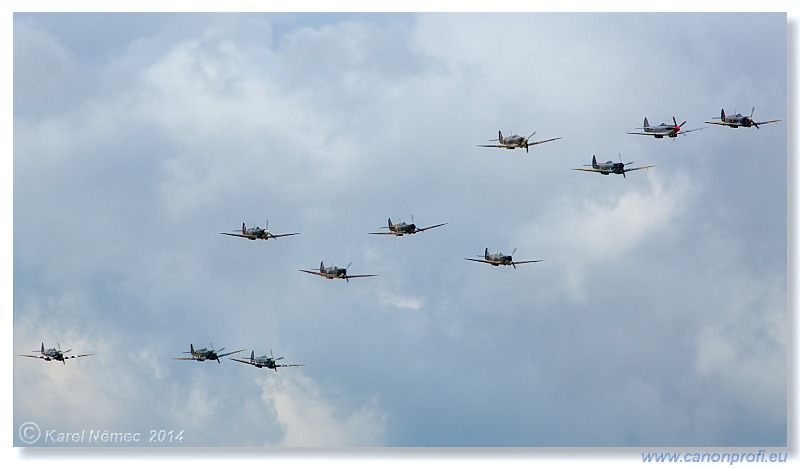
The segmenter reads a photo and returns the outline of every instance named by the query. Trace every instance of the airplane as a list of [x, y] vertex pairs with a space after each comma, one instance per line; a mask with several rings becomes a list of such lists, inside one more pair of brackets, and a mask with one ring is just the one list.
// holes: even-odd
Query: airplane
[[72, 350], [70, 349], [64, 351], [60, 350], [60, 346], [58, 343], [56, 348], [51, 348], [45, 349], [43, 342], [40, 351], [33, 351], [41, 354], [37, 356], [33, 355], [18, 355], [23, 357], [36, 358], [42, 359], [46, 361], [61, 361], [64, 365], [66, 359], [71, 359], [90, 356], [95, 354], [85, 354], [68, 356], [64, 355]]
[[780, 120], [773, 120], [761, 122], [754, 122], [753, 117], [755, 107], [753, 107], [750, 116], [743, 116], [742, 114], [738, 113], [732, 116], [726, 115], [724, 109], [721, 109], [720, 122], [713, 121], [705, 123], [727, 126], [734, 128], [755, 126], [758, 130], [760, 125], [768, 124], [782, 121]]
[[653, 136], [656, 138], [670, 137], [674, 139], [677, 135], [684, 134], [705, 128], [706, 127], [687, 130], [681, 130], [681, 127], [687, 122], [685, 121], [679, 125], [673, 115], [673, 125], [662, 123], [659, 125], [651, 126], [646, 117], [644, 119], [643, 128], [637, 128], [645, 131], [643, 132], [627, 132], [628, 134]]
[[509, 137], [503, 137], [502, 131], [498, 131], [499, 139], [489, 141], [498, 141], [500, 144], [488, 145], [476, 145], [480, 147], [489, 147], [510, 149], [525, 148], [527, 154], [528, 152], [529, 146], [537, 145], [543, 143], [554, 141], [563, 137], [561, 137], [539, 141], [531, 142], [528, 140], [537, 133], [535, 131], [527, 137], [525, 137], [515, 134]]
[[423, 232], [430, 229], [446, 225], [447, 223], [438, 224], [422, 228], [416, 226], [413, 220], [413, 214], [412, 217], [412, 224], [407, 224], [402, 221], [394, 225], [389, 217], [388, 222], [388, 226], [382, 227], [391, 230], [388, 232], [374, 232], [368, 234], [402, 236], [406, 234], [414, 234], [419, 232]]
[[488, 248], [485, 248], [484, 259], [477, 259], [465, 258], [465, 260], [487, 263], [493, 266], [506, 265], [510, 265], [516, 269], [516, 265], [519, 264], [541, 262], [542, 260], [513, 261], [512, 255], [516, 252], [516, 247], [509, 256], [499, 252], [492, 254], [489, 253]]
[[251, 240], [262, 239], [267, 240], [271, 238], [276, 238], [301, 234], [299, 233], [273, 234], [268, 231], [268, 225], [269, 221], [267, 219], [265, 228], [254, 226], [251, 228], [247, 228], [244, 222], [242, 224], [241, 233], [220, 233], [224, 235], [246, 238]]
[[270, 356], [264, 355], [257, 357], [254, 355], [254, 351], [251, 351], [251, 355], [248, 360], [245, 356], [241, 359], [233, 358], [228, 358], [231, 360], [246, 364], [254, 365], [257, 368], [261, 368], [265, 367], [269, 369], [273, 369], [277, 372], [278, 367], [293, 367], [306, 366], [303, 364], [277, 364], [276, 362], [284, 358], [285, 357], [274, 358], [272, 355], [272, 350], [270, 350]]
[[349, 268], [352, 262], [348, 264], [346, 268], [341, 268], [334, 266], [326, 268], [324, 266], [324, 261], [321, 261], [319, 271], [313, 271], [300, 269], [300, 271], [324, 277], [328, 279], [332, 279], [336, 278], [345, 279], [349, 283], [349, 278], [372, 277], [378, 276], [373, 274], [349, 275], [347, 273], [347, 268]]
[[222, 354], [221, 352], [224, 348], [224, 347], [218, 350], [213, 349], [213, 344], [211, 344], [211, 349], [202, 348], [198, 349], [194, 349], [193, 344], [190, 343], [190, 352], [182, 352], [191, 354], [191, 357], [172, 358], [176, 360], [193, 360], [201, 362], [208, 360], [216, 360], [219, 364], [220, 362], [219, 358], [244, 351], [245, 349], [238, 350]]
[[590, 172], [597, 172], [606, 175], [611, 173], [618, 174], [622, 174], [624, 178], [626, 172], [654, 167], [654, 165], [643, 166], [635, 168], [625, 169], [625, 165], [631, 164], [634, 162], [622, 163], [620, 154], [620, 163], [615, 163], [609, 160], [605, 163], [597, 163], [595, 154], [593, 156], [592, 163], [591, 165], [592, 169], [582, 168], [573, 168], [574, 170], [578, 170]]

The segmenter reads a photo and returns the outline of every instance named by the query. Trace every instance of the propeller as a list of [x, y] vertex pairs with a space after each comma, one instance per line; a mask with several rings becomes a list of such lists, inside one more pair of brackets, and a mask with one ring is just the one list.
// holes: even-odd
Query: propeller
[[352, 261], [350, 261], [347, 266], [343, 269], [344, 277], [344, 278], [348, 284], [349, 283], [349, 279], [347, 275], [347, 270], [350, 266], [352, 263]]
[[274, 358], [274, 355], [272, 349], [270, 349], [270, 358], [274, 367], [273, 369], [277, 372], [277, 367], [278, 367], [276, 362], [279, 360], [283, 359], [285, 357]]
[[516, 270], [516, 266], [514, 262], [513, 261], [513, 256], [517, 249], [516, 246], [512, 251], [510, 255], [509, 254], [509, 259], [511, 262], [512, 267]]
[[529, 153], [529, 146], [528, 141], [532, 136], [536, 134], [536, 131], [534, 131], [534, 132], [527, 137], [526, 137], [525, 141], [525, 145], [526, 153]]
[[621, 153], [618, 153], [618, 155], [620, 162], [622, 174], [625, 179], [626, 177], [624, 168], [626, 164], [627, 165], [633, 164], [633, 161], [627, 163], [623, 163], [621, 157]]
[[752, 124], [758, 129], [760, 129], [758, 123], [753, 120], [753, 116], [755, 108], [754, 105], [751, 110], [751, 114], [749, 118]]

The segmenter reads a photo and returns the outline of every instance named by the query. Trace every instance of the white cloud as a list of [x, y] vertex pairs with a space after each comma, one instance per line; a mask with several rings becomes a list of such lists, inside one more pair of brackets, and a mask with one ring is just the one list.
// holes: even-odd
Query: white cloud
[[[680, 225], [679, 220], [686, 206], [691, 204], [695, 194], [689, 178], [684, 175], [665, 181], [653, 175], [646, 175], [641, 172], [630, 175], [647, 179], [629, 190], [603, 192], [604, 196], [599, 196], [588, 199], [563, 198], [548, 209], [542, 220], [527, 226], [522, 237], [530, 246], [530, 251], [559, 253], [558, 261], [564, 268], [561, 272], [561, 285], [574, 301], [583, 302], [592, 295], [591, 279], [586, 277], [609, 259], [625, 256], [652, 237], [669, 237], [669, 232]], [[603, 182], [613, 185], [622, 181], [608, 180]], [[616, 175], [604, 176], [596, 175], [602, 178], [612, 178]]]
[[333, 393], [329, 389], [323, 394], [319, 385], [299, 372], [281, 371], [282, 375], [280, 379], [275, 376], [264, 376], [257, 379], [262, 389], [261, 399], [274, 410], [277, 422], [285, 431], [278, 445], [290, 447], [357, 447], [380, 446], [386, 444], [386, 414], [380, 410], [375, 401], [359, 402], [353, 403], [351, 398]]

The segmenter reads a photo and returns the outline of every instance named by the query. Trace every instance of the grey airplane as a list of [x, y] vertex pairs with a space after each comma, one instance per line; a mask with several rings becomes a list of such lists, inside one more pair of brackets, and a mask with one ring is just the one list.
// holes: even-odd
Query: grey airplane
[[511, 265], [515, 270], [517, 264], [522, 264], [540, 262], [543, 260], [536, 260], [514, 261], [512, 256], [516, 251], [516, 247], [509, 256], [499, 252], [494, 254], [490, 254], [487, 247], [482, 259], [465, 258], [465, 260], [486, 263], [493, 266], [506, 265]]
[[319, 271], [304, 270], [300, 268], [300, 271], [320, 276], [329, 279], [344, 279], [349, 283], [349, 278], [374, 277], [378, 275], [371, 274], [349, 275], [347, 273], [347, 268], [349, 268], [352, 262], [348, 264], [344, 269], [336, 266], [328, 267], [329, 268], [324, 267], [324, 261], [321, 261]]
[[616, 174], [622, 174], [624, 178], [626, 172], [627, 172], [654, 167], [654, 165], [651, 165], [633, 168], [625, 169], [625, 165], [629, 165], [634, 162], [622, 163], [623, 162], [616, 163], [610, 160], [605, 163], [597, 163], [595, 154], [593, 156], [591, 165], [584, 165], [587, 166], [591, 166], [591, 169], [587, 168], [573, 168], [574, 170], [578, 170], [590, 172], [596, 172], [605, 175], [613, 173]]
[[293, 367], [306, 366], [303, 364], [278, 364], [277, 361], [283, 359], [284, 357], [275, 358], [272, 355], [272, 350], [270, 350], [270, 356], [264, 355], [256, 357], [252, 350], [249, 359], [245, 357], [239, 358], [228, 358], [231, 360], [246, 364], [252, 365], [258, 368], [264, 368], [273, 369], [277, 372], [278, 367]]
[[383, 235], [389, 235], [402, 236], [408, 234], [413, 234], [425, 231], [434, 228], [446, 225], [447, 223], [438, 224], [422, 228], [416, 226], [413, 220], [413, 214], [412, 217], [412, 223], [408, 224], [402, 221], [394, 225], [389, 217], [387, 226], [380, 228], [388, 229], [388, 232], [373, 232], [368, 234]]
[[247, 228], [244, 222], [242, 224], [241, 233], [220, 233], [224, 235], [246, 238], [251, 240], [262, 239], [267, 240], [271, 238], [277, 238], [296, 235], [301, 233], [273, 234], [268, 231], [268, 225], [269, 221], [267, 219], [265, 229], [255, 225], [251, 228]]
[[46, 348], [42, 342], [40, 351], [34, 351], [34, 353], [38, 353], [41, 355], [19, 355], [23, 357], [38, 358], [47, 361], [59, 361], [65, 364], [65, 360], [91, 356], [94, 354], [85, 354], [68, 356], [67, 353], [71, 352], [71, 348], [65, 351], [60, 350], [60, 346], [58, 343], [56, 348]]
[[654, 126], [650, 125], [646, 116], [644, 119], [643, 128], [637, 128], [645, 132], [627, 132], [628, 134], [654, 136], [656, 138], [670, 137], [674, 139], [678, 135], [684, 135], [690, 132], [701, 130], [706, 127], [686, 130], [681, 130], [682, 126], [687, 122], [685, 121], [679, 125], [673, 115], [673, 125], [663, 123]]
[[527, 153], [530, 146], [536, 145], [557, 140], [563, 137], [560, 137], [532, 142], [528, 140], [537, 133], [535, 131], [527, 137], [525, 137], [515, 134], [508, 137], [503, 137], [502, 131], [498, 131], [498, 139], [489, 141], [497, 141], [499, 144], [494, 144], [476, 145], [480, 147], [489, 147], [510, 149], [525, 148]]
[[719, 122], [715, 121], [707, 122], [705, 123], [726, 126], [733, 128], [754, 126], [758, 129], [760, 125], [762, 125], [779, 122], [782, 120], [773, 120], [761, 122], [756, 122], [753, 118], [755, 107], [753, 107], [750, 116], [743, 116], [742, 114], [738, 113], [734, 115], [726, 115], [724, 109], [721, 110], [720, 120]]
[[224, 348], [224, 347], [218, 350], [213, 349], [213, 344], [211, 344], [211, 349], [204, 348], [194, 349], [193, 344], [190, 344], [190, 351], [182, 353], [192, 354], [190, 357], [172, 358], [176, 360], [193, 360], [201, 362], [208, 360], [216, 360], [219, 364], [220, 362], [219, 358], [223, 357], [244, 351], [246, 349], [242, 349], [226, 353], [220, 353]]

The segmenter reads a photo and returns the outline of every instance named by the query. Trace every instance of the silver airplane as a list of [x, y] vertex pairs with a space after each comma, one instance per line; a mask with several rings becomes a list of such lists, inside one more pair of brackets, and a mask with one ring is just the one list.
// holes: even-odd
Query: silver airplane
[[706, 127], [687, 130], [681, 130], [682, 126], [687, 122], [685, 121], [679, 125], [673, 115], [673, 125], [662, 123], [659, 125], [651, 126], [645, 116], [644, 120], [643, 127], [638, 129], [644, 130], [644, 132], [627, 132], [628, 134], [654, 136], [656, 138], [670, 137], [674, 139], [678, 135], [684, 134], [705, 128]]
[[373, 277], [378, 276], [373, 274], [349, 275], [347, 273], [347, 268], [349, 268], [352, 262], [348, 264], [344, 269], [336, 266], [325, 268], [323, 260], [321, 261], [319, 271], [304, 270], [300, 268], [300, 271], [316, 275], [330, 279], [344, 279], [349, 283], [349, 278]]
[[522, 264], [540, 262], [543, 260], [536, 260], [514, 261], [512, 256], [516, 251], [516, 247], [509, 256], [499, 252], [494, 254], [490, 254], [487, 247], [482, 259], [465, 258], [465, 260], [490, 264], [493, 266], [506, 265], [511, 265], [515, 270], [517, 264]]
[[64, 351], [60, 350], [60, 346], [58, 343], [56, 348], [46, 348], [42, 342], [40, 351], [33, 351], [41, 354], [37, 356], [33, 355], [19, 355], [23, 357], [38, 358], [47, 361], [61, 361], [64, 365], [66, 359], [71, 359], [90, 356], [95, 354], [86, 354], [67, 356], [71, 349]]
[[419, 232], [423, 232], [430, 229], [446, 225], [447, 223], [438, 224], [422, 228], [416, 226], [413, 220], [413, 214], [412, 217], [412, 223], [408, 224], [402, 221], [394, 225], [389, 217], [388, 222], [388, 226], [380, 227], [390, 230], [387, 232], [373, 232], [368, 234], [383, 235], [389, 235], [402, 236], [408, 234], [414, 234]]
[[272, 355], [272, 350], [270, 350], [270, 356], [264, 355], [257, 357], [254, 354], [252, 350], [249, 359], [245, 357], [240, 358], [228, 358], [231, 360], [246, 364], [252, 365], [258, 368], [264, 368], [273, 369], [277, 372], [278, 367], [293, 367], [306, 366], [303, 364], [277, 364], [277, 360], [281, 360], [285, 357], [274, 358]]
[[592, 164], [583, 166], [591, 166], [593, 169], [583, 168], [573, 168], [574, 170], [578, 170], [590, 172], [595, 172], [607, 175], [612, 173], [617, 174], [622, 174], [624, 178], [626, 172], [655, 167], [651, 165], [633, 168], [625, 169], [625, 165], [629, 165], [634, 162], [622, 163], [623, 162], [616, 163], [609, 160], [605, 163], [597, 163], [596, 156], [593, 155]]
[[220, 362], [219, 358], [244, 351], [246, 349], [242, 349], [226, 353], [218, 353], [225, 349], [224, 347], [218, 350], [213, 349], [213, 344], [211, 344], [211, 349], [202, 348], [198, 349], [194, 349], [193, 344], [190, 344], [190, 351], [185, 353], [191, 354], [191, 357], [172, 358], [176, 360], [193, 360], [201, 362], [208, 360], [216, 360], [219, 364]]
[[224, 235], [246, 238], [251, 240], [262, 239], [267, 240], [271, 238], [276, 238], [301, 234], [299, 233], [273, 234], [268, 231], [268, 225], [269, 221], [267, 219], [265, 229], [255, 225], [251, 228], [247, 228], [244, 222], [242, 224], [241, 233], [220, 233]]
[[754, 126], [758, 129], [760, 125], [762, 125], [779, 122], [782, 120], [774, 120], [759, 122], [754, 121], [753, 116], [755, 108], [753, 106], [750, 116], [743, 116], [742, 114], [738, 113], [734, 115], [726, 115], [724, 109], [721, 109], [720, 122], [715, 121], [707, 122], [705, 123], [726, 126], [733, 128]]
[[489, 141], [497, 141], [499, 144], [476, 145], [480, 147], [489, 147], [510, 149], [525, 148], [527, 154], [528, 152], [529, 146], [532, 146], [557, 140], [563, 137], [554, 138], [535, 142], [530, 142], [529, 139], [537, 133], [535, 131], [527, 137], [519, 136], [521, 135], [514, 134], [509, 137], [503, 137], [502, 131], [498, 131], [499, 139]]

